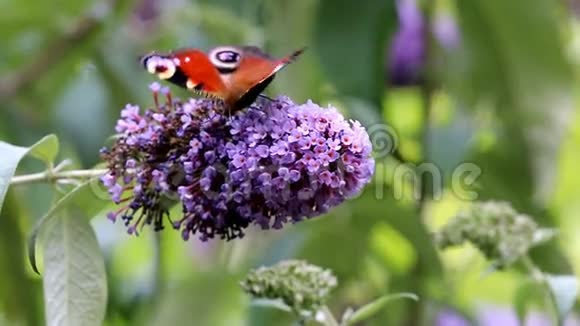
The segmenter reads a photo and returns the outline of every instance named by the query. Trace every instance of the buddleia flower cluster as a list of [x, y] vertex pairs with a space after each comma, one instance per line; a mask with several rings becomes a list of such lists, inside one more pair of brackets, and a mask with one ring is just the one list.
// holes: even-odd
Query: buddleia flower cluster
[[286, 260], [272, 266], [259, 268], [251, 271], [241, 283], [243, 290], [256, 299], [261, 299], [280, 300], [293, 311], [300, 315], [313, 316], [318, 309], [324, 305], [330, 293], [337, 285], [337, 279], [330, 270], [319, 267], [300, 260]]
[[[136, 233], [145, 225], [153, 225], [155, 230], [162, 230], [169, 220], [172, 227], [181, 231], [182, 237], [186, 240], [195, 235], [204, 241], [217, 236], [227, 240], [242, 237], [249, 225], [257, 225], [263, 229], [280, 228], [284, 225], [320, 215], [359, 193], [370, 180], [374, 170], [374, 161], [371, 156], [372, 146], [365, 128], [356, 121], [348, 121], [333, 107], [323, 108], [310, 101], [299, 106], [286, 97], [259, 101], [232, 116], [215, 100], [193, 98], [182, 101], [173, 98], [168, 90], [155, 83], [151, 85], [155, 106], [146, 110], [131, 104], [124, 108], [116, 125], [117, 137], [111, 147], [101, 150], [109, 170], [101, 179], [119, 209], [107, 215], [113, 221], [120, 219], [127, 225], [129, 233]], [[182, 216], [169, 216], [170, 208], [177, 202], [181, 207]]]
[[532, 247], [548, 240], [554, 236], [554, 230], [545, 228], [540, 228], [530, 216], [518, 213], [506, 202], [489, 202], [474, 203], [468, 210], [461, 212], [453, 218], [441, 229], [436, 233], [435, 238], [437, 244], [441, 249], [462, 244], [468, 242], [472, 244], [482, 252], [489, 260], [493, 261], [495, 266], [499, 268], [506, 267], [528, 253]]

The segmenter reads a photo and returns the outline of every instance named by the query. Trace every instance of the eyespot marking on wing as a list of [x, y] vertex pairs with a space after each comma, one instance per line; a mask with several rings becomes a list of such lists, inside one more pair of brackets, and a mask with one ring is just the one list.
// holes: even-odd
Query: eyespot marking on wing
[[234, 47], [225, 46], [221, 47], [218, 47], [212, 50], [208, 55], [211, 62], [217, 69], [223, 72], [231, 72], [235, 71], [239, 64], [241, 60], [241, 54], [239, 50]]
[[176, 71], [176, 67], [179, 63], [178, 58], [177, 60], [165, 57], [155, 54], [151, 54], [143, 57], [142, 62], [143, 65], [150, 74], [156, 74], [159, 78], [164, 80], [170, 78], [174, 75]]

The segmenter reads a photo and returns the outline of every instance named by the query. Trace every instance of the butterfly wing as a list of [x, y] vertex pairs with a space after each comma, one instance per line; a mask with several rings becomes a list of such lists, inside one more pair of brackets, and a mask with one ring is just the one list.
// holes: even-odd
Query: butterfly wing
[[290, 55], [281, 59], [275, 59], [269, 56], [256, 47], [241, 47], [242, 54], [241, 60], [237, 69], [229, 78], [230, 88], [230, 97], [226, 100], [235, 108], [242, 108], [249, 105], [254, 102], [257, 97], [272, 81], [276, 73], [282, 69], [290, 63], [303, 52], [303, 49], [294, 52]]
[[272, 58], [257, 47], [249, 46], [241, 47], [223, 46], [212, 49], [208, 54], [196, 49], [186, 49], [175, 51], [169, 54], [162, 54], [152, 53], [141, 58], [142, 65], [151, 73], [156, 75], [160, 78], [203, 95], [222, 99], [231, 110], [241, 109], [253, 103], [257, 97], [269, 84], [273, 79], [275, 74], [290, 63], [304, 51], [304, 49], [299, 50], [284, 58], [280, 59]]
[[172, 83], [181, 87], [186, 88], [202, 95], [224, 99], [227, 97], [227, 88], [219, 72], [204, 52], [196, 49], [183, 49], [167, 54], [162, 54], [152, 53], [141, 58], [142, 65], [151, 73], [157, 75], [160, 79], [167, 80]]

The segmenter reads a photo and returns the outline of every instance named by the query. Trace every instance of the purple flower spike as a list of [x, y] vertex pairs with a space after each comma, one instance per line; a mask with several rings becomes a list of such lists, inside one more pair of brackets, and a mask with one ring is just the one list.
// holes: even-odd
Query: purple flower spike
[[[386, 62], [386, 71], [388, 80], [392, 86], [413, 86], [418, 85], [424, 82], [424, 72], [426, 44], [426, 23], [417, 0], [397, 0], [396, 4], [399, 23], [399, 27], [390, 42]], [[458, 48], [461, 43], [460, 31], [453, 17], [447, 15], [437, 14], [434, 18], [433, 24], [429, 27], [433, 30], [435, 40], [445, 51], [452, 51]]]
[[[155, 107], [169, 108], [161, 114], [155, 108], [143, 111], [136, 106], [127, 106], [118, 123], [119, 136], [111, 148], [102, 152], [102, 156], [108, 164], [109, 171], [102, 179], [113, 200], [125, 206], [108, 216], [111, 220], [121, 217], [130, 234], [137, 234], [142, 226], [152, 224], [155, 230], [162, 230], [164, 219], [169, 219], [169, 210], [177, 200], [184, 215], [170, 222], [172, 228], [179, 230], [184, 241], [195, 235], [203, 242], [216, 236], [228, 240], [244, 236], [245, 229], [253, 224], [265, 229], [280, 228], [284, 225], [320, 215], [358, 193], [370, 181], [374, 168], [369, 137], [364, 128], [356, 121], [347, 121], [335, 108], [322, 108], [311, 101], [299, 106], [283, 96], [271, 101], [261, 101], [231, 116], [213, 101], [203, 99], [171, 100], [171, 94], [167, 93], [166, 103]], [[154, 93], [167, 91], [154, 85], [151, 89]], [[121, 193], [129, 197], [121, 200]]]

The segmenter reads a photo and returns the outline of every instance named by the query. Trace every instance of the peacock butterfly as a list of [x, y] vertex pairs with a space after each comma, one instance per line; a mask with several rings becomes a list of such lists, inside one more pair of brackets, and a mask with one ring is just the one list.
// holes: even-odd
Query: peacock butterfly
[[235, 111], [246, 107], [253, 103], [260, 94], [272, 81], [276, 73], [295, 60], [305, 49], [300, 49], [281, 59], [273, 58], [255, 46], [219, 46], [206, 53], [198, 49], [191, 48], [178, 50], [165, 54], [151, 53], [141, 57], [140, 62], [149, 73], [157, 75], [160, 79], [165, 80], [204, 96], [222, 99], [228, 111]]

